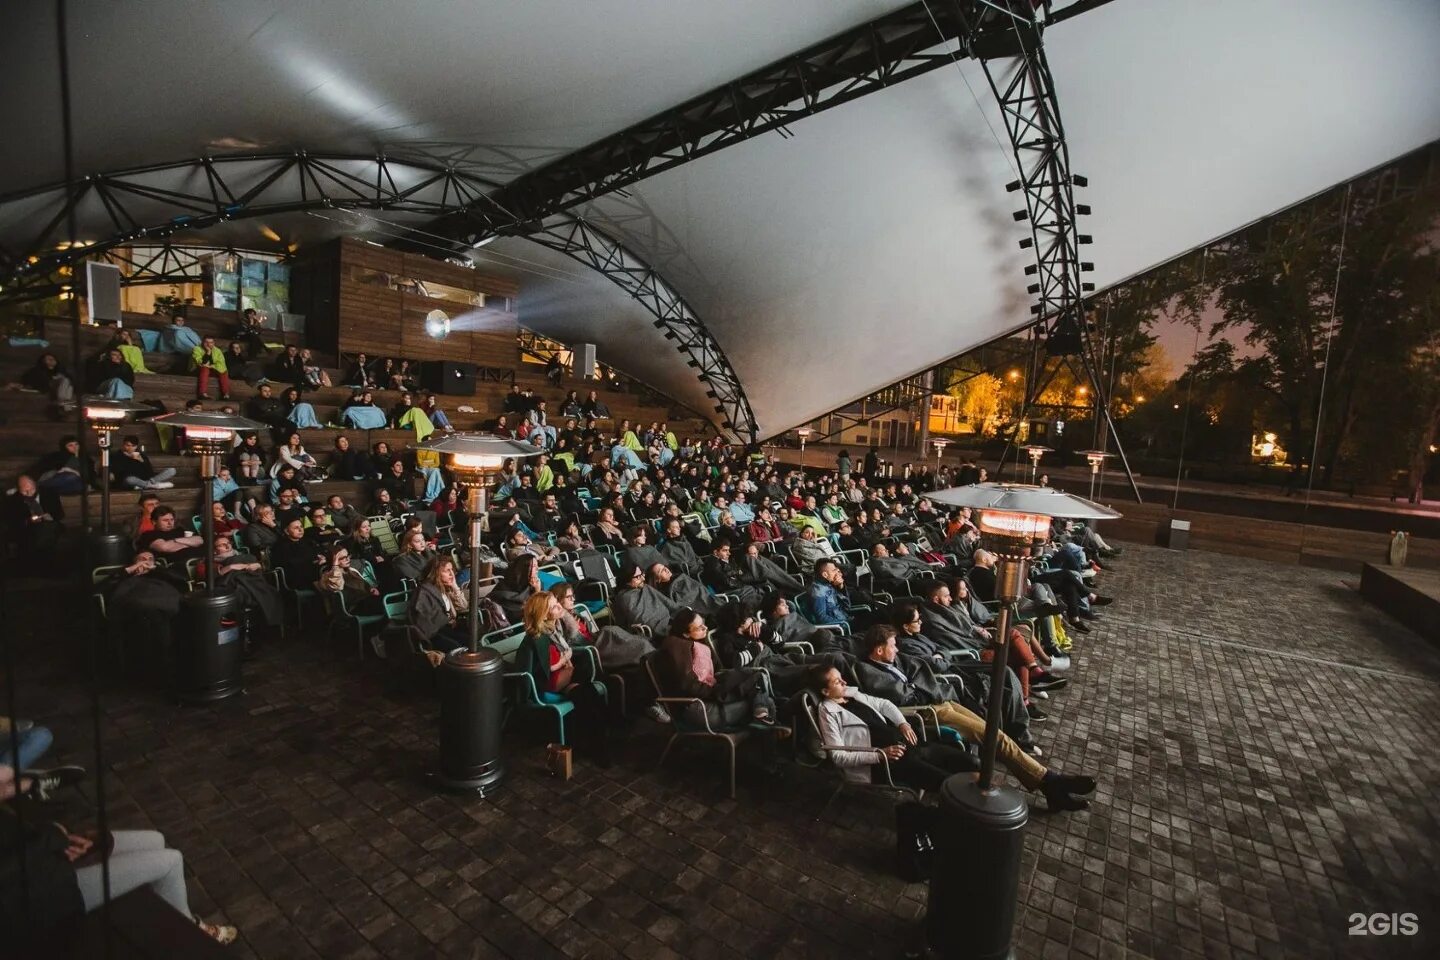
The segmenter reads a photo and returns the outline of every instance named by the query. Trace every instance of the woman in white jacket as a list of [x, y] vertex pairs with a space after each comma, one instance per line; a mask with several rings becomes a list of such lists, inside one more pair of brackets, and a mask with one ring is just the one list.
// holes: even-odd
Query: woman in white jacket
[[278, 448], [279, 459], [277, 464], [284, 464], [294, 467], [298, 478], [305, 482], [316, 480], [320, 475], [319, 467], [315, 459], [305, 450], [299, 432], [290, 432], [286, 443]]
[[872, 778], [874, 766], [887, 759], [892, 780], [897, 784], [928, 790], [938, 789], [942, 781], [954, 774], [979, 769], [967, 750], [953, 743], [934, 741], [921, 744], [915, 732], [895, 705], [889, 701], [866, 694], [854, 687], [848, 687], [837, 668], [816, 668], [814, 680], [821, 697], [819, 711], [821, 738], [831, 760], [851, 782], [867, 782]]

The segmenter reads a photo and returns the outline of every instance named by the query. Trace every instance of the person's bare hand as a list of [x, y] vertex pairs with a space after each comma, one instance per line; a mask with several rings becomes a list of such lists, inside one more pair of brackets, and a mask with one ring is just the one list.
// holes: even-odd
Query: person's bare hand
[[899, 728], [900, 732], [908, 744], [913, 745], [918, 744], [918, 738], [913, 728], [907, 723], [902, 723]]
[[67, 847], [65, 851], [65, 855], [68, 861], [73, 862], [86, 854], [93, 846], [93, 841], [85, 837], [67, 833]]
[[890, 760], [898, 760], [902, 758], [906, 749], [903, 745], [896, 744], [882, 748], [882, 753]]

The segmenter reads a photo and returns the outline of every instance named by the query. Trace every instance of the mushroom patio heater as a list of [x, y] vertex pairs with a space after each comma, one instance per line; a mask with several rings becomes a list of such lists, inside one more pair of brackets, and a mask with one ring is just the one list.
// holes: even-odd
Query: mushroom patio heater
[[930, 442], [935, 452], [936, 460], [936, 476], [938, 477], [941, 466], [944, 451], [951, 441], [945, 438], [933, 438]]
[[1032, 464], [1031, 477], [1031, 484], [1035, 483], [1038, 473], [1038, 466], [1045, 453], [1052, 452], [1053, 449], [1042, 445], [1032, 444], [1027, 445], [1022, 448], [1029, 456]]
[[504, 690], [503, 685], [504, 663], [498, 651], [480, 648], [479, 595], [481, 537], [487, 528], [486, 492], [491, 478], [507, 460], [531, 457], [543, 452], [533, 445], [477, 433], [454, 433], [420, 445], [416, 449], [433, 451], [445, 457], [451, 475], [466, 489], [469, 526], [469, 647], [455, 650], [444, 661], [438, 678], [441, 701], [440, 732], [440, 770], [433, 778], [443, 789], [477, 791], [482, 795], [497, 788], [505, 775], [500, 753]]
[[91, 565], [96, 566], [112, 565], [126, 563], [131, 555], [130, 539], [123, 534], [111, 533], [110, 528], [110, 455], [112, 435], [122, 424], [138, 413], [153, 411], [149, 406], [128, 401], [97, 397], [87, 397], [82, 400], [84, 415], [90, 427], [96, 434], [100, 457], [99, 469], [101, 490], [99, 531], [91, 534]]
[[206, 703], [225, 699], [241, 692], [241, 668], [243, 649], [235, 594], [217, 592], [214, 554], [213, 483], [220, 464], [220, 457], [232, 448], [237, 434], [265, 429], [265, 424], [223, 412], [196, 411], [167, 414], [153, 419], [184, 430], [186, 443], [198, 457], [202, 491], [202, 526], [206, 575], [205, 589], [193, 591], [182, 598], [180, 621], [175, 638], [176, 694], [183, 703]]
[[796, 432], [800, 442], [800, 470], [803, 478], [805, 466], [805, 449], [807, 441], [813, 431], [808, 427], [799, 427]]
[[1088, 497], [1094, 500], [1097, 476], [1101, 467], [1106, 459], [1112, 457], [1111, 453], [1100, 450], [1085, 450], [1078, 452], [1085, 457], [1090, 468], [1090, 483]]
[[1010, 956], [1023, 838], [1029, 810], [1019, 790], [994, 784], [1011, 628], [1029, 576], [1029, 549], [1048, 540], [1052, 518], [1096, 520], [1120, 516], [1113, 511], [1084, 499], [1047, 488], [1019, 484], [984, 483], [938, 491], [929, 497], [937, 504], [978, 510], [978, 526], [987, 547], [997, 554], [996, 597], [1000, 604], [991, 665], [989, 697], [979, 776], [957, 775], [946, 780], [941, 789], [941, 815], [936, 834], [938, 860], [932, 873], [926, 928], [928, 943], [946, 957], [1002, 958]]

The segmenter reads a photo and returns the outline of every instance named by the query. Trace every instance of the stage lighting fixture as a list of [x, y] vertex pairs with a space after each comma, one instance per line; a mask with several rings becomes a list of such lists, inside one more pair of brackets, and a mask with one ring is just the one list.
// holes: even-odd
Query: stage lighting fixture
[[1085, 261], [1080, 261], [1080, 268], [1082, 272], [1094, 272], [1094, 266], [1093, 262]]
[[1091, 207], [1086, 204], [1076, 204], [1075, 208], [1077, 215], [1091, 215]]
[[1040, 289], [1040, 285], [1038, 284], [1031, 284], [1027, 286], [1027, 293], [1033, 295], [1039, 293]]
[[1014, 180], [1006, 184], [1005, 188], [1007, 192], [1014, 192], [1020, 189], [1022, 183], [1018, 180]]
[[1072, 185], [1083, 188], [1088, 186], [1088, 178], [1082, 175], [1071, 175], [1071, 181]]
[[704, 392], [706, 396], [711, 399], [718, 399], [717, 393], [713, 390], [708, 390]]
[[717, 404], [714, 408], [715, 412], [723, 414], [725, 411], [722, 405]]
[[1030, 311], [1032, 314], [1039, 315], [1042, 311], [1042, 304], [1035, 304], [1030, 307]]
[[1030, 264], [1024, 267], [1024, 272], [1026, 276], [1035, 275], [1038, 271], [1038, 266], [1035, 264]]
[[700, 368], [700, 363], [693, 358], [687, 361], [687, 365], [693, 368]]
[[451, 329], [451, 320], [442, 310], [434, 309], [427, 314], [425, 320], [425, 330], [428, 336], [438, 340], [447, 337]]
[[656, 329], [665, 329], [667, 325], [666, 321], [661, 319], [657, 319], [652, 321], [653, 325]]
[[1018, 241], [1019, 247], [1022, 249], [1030, 249], [1033, 245], [1033, 238], [1026, 237]]
[[1086, 245], [1093, 243], [1093, 238], [1091, 235], [1083, 234], [1078, 234], [1077, 239], [1079, 244]]
[[1013, 219], [1017, 222], [1023, 222], [1029, 218], [1028, 210], [1019, 210], [1012, 213]]
[[1082, 282], [1081, 286], [1082, 292], [1093, 292], [1095, 289], [1095, 284], [1092, 282]]

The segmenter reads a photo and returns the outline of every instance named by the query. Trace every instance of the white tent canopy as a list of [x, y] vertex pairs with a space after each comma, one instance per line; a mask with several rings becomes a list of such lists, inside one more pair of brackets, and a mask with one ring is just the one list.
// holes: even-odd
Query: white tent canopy
[[[211, 154], [291, 149], [443, 158], [498, 183], [819, 40], [905, 5], [877, 0], [635, 0], [594, 2], [459, 0], [400, 5], [373, 0], [229, 0], [221, 5], [155, 0], [143, 4], [70, 2], [74, 131], [79, 175]], [[1017, 197], [1003, 188], [1014, 176], [999, 114], [977, 63], [962, 61], [792, 125], [793, 139], [770, 133], [653, 177], [578, 211], [650, 261], [710, 326], [749, 395], [763, 434], [775, 433], [1028, 322]], [[1045, 35], [1074, 172], [1087, 175], [1095, 282], [1102, 288], [1440, 137], [1440, 5], [1430, 0], [1206, 0], [1117, 0], [1053, 26]], [[522, 279], [521, 323], [559, 339], [597, 341], [602, 358], [705, 410], [704, 387], [640, 308], [604, 278], [527, 240], [505, 238], [475, 252], [480, 265]], [[2, 47], [13, 87], [0, 108], [15, 135], [0, 159], [0, 194], [58, 182], [63, 173], [53, 12], [46, 3], [9, 10]], [[395, 232], [382, 218], [301, 217], [263, 225], [288, 241], [367, 231]], [[263, 249], [258, 223], [220, 225], [208, 237]], [[25, 235], [26, 218], [0, 211], [0, 242], [12, 247]], [[106, 228], [99, 219], [80, 224], [81, 235]]]

